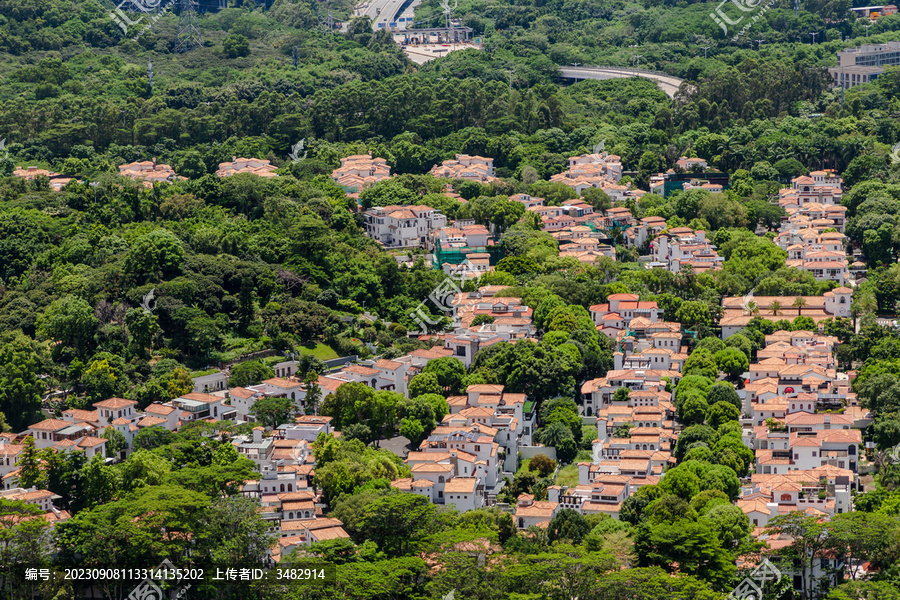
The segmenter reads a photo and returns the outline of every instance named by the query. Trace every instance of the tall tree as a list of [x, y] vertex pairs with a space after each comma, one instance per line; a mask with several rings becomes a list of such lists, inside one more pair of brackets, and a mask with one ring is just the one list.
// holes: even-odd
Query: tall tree
[[[25, 579], [25, 565], [31, 568], [37, 568], [46, 564], [48, 556], [46, 551], [50, 538], [49, 521], [39, 516], [43, 511], [37, 505], [0, 498], [0, 566], [0, 589], [9, 590], [26, 590], [28, 585]], [[17, 568], [20, 564], [24, 568]]]
[[290, 421], [296, 409], [294, 402], [288, 398], [280, 398], [273, 397], [258, 399], [250, 409], [250, 414], [254, 417], [265, 427], [269, 427], [273, 428]]
[[51, 303], [37, 321], [37, 327], [38, 333], [51, 340], [59, 340], [63, 345], [73, 348], [79, 356], [84, 356], [86, 351], [90, 349], [99, 321], [94, 315], [91, 307], [86, 301], [73, 295], [68, 295]]
[[42, 461], [43, 457], [41, 451], [37, 450], [33, 437], [28, 435], [23, 443], [24, 447], [16, 464], [20, 469], [16, 479], [19, 486], [24, 488], [39, 487], [44, 487], [46, 480], [46, 474], [42, 467]]
[[709, 582], [715, 589], [724, 590], [731, 581], [735, 570], [733, 558], [722, 546], [720, 541], [713, 530], [705, 524], [683, 520], [676, 523], [664, 523], [653, 526], [645, 523], [638, 527], [635, 539], [635, 548], [639, 566], [658, 566], [670, 572], [678, 572], [694, 576]]
[[22, 431], [29, 425], [42, 419], [40, 412], [42, 386], [40, 378], [43, 361], [36, 344], [23, 335], [18, 335], [0, 347], [0, 413], [4, 414], [11, 428], [16, 431]]
[[823, 556], [823, 552], [827, 547], [826, 527], [817, 516], [809, 516], [800, 511], [793, 511], [786, 514], [778, 515], [771, 519], [766, 528], [769, 533], [788, 536], [793, 540], [792, 544], [783, 548], [780, 552], [800, 565], [803, 587], [802, 598], [810, 598], [818, 596], [817, 583], [814, 577], [814, 569], [815, 561]]
[[112, 426], [107, 426], [101, 436], [102, 438], [107, 440], [106, 445], [106, 456], [109, 458], [118, 458], [121, 452], [127, 448], [127, 441], [124, 435]]
[[430, 532], [434, 525], [433, 520], [437, 508], [422, 496], [403, 494], [381, 498], [371, 503], [366, 509], [360, 528], [365, 533], [366, 538], [376, 542], [381, 549], [390, 556], [400, 556], [406, 554], [409, 546]]

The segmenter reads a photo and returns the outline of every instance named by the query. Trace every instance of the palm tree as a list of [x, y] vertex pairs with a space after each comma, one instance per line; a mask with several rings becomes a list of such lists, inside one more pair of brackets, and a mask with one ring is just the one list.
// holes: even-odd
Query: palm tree
[[613, 241], [613, 245], [617, 245], [621, 244], [624, 238], [624, 232], [625, 230], [623, 226], [617, 223], [610, 227], [607, 231], [607, 237]]
[[883, 473], [892, 463], [892, 458], [890, 454], [882, 450], [877, 450], [874, 454], [872, 460], [876, 473]]
[[773, 301], [770, 306], [771, 312], [773, 316], [778, 315], [780, 310], [782, 309], [782, 307], [781, 303], [777, 301]]
[[540, 430], [540, 442], [547, 446], [558, 447], [564, 440], [572, 437], [571, 430], [564, 424], [560, 422], [554, 422]]
[[802, 310], [807, 304], [804, 298], [799, 296], [793, 300], [792, 307], [798, 309], [798, 316], [802, 315]]
[[900, 464], [891, 464], [881, 473], [879, 483], [885, 488], [890, 491], [893, 490], [900, 489]]

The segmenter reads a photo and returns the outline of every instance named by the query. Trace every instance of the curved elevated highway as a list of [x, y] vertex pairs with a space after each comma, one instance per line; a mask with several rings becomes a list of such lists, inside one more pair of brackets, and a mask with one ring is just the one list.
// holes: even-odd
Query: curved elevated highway
[[631, 69], [619, 67], [592, 67], [582, 66], [576, 67], [566, 66], [559, 69], [561, 76], [567, 79], [591, 79], [602, 80], [616, 78], [642, 77], [653, 80], [669, 97], [673, 97], [681, 85], [683, 80], [679, 78], [657, 72]]

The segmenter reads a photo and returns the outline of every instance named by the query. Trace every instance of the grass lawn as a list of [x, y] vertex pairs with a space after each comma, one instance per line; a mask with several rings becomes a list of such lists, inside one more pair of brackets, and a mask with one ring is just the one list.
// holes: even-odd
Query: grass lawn
[[299, 349], [300, 354], [312, 355], [319, 359], [324, 361], [339, 358], [338, 354], [330, 347], [322, 343], [318, 343], [314, 345], [301, 346]]
[[237, 359], [239, 356], [248, 354], [265, 349], [264, 344], [249, 338], [245, 338], [233, 336], [226, 336], [225, 342], [223, 350], [215, 355], [215, 360], [223, 362], [228, 362]]
[[202, 376], [209, 375], [219, 372], [219, 369], [215, 368], [204, 370], [191, 372], [191, 377], [198, 377]]
[[555, 482], [557, 485], [570, 487], [577, 486], [579, 478], [578, 473], [578, 466], [575, 464], [571, 464], [561, 468], [558, 473]]

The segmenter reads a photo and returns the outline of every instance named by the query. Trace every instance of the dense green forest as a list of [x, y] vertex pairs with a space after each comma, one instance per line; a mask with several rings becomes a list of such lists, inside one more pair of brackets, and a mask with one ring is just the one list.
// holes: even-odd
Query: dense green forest
[[[555, 398], [579, 399], [580, 384], [612, 368], [612, 349], [591, 323], [587, 308], [623, 291], [657, 301], [666, 318], [713, 340], [723, 295], [819, 295], [837, 286], [784, 266], [786, 254], [770, 240], [785, 213], [770, 201], [791, 178], [819, 168], [837, 168], [846, 183], [847, 235], [871, 268], [853, 301], [860, 332], [846, 319], [826, 324], [826, 333], [840, 338], [840, 364], [860, 369], [857, 392], [876, 417], [870, 438], [883, 451], [900, 442], [900, 337], [874, 317], [896, 314], [900, 293], [900, 171], [888, 153], [900, 137], [900, 69], [842, 95], [829, 88], [827, 69], [845, 46], [896, 39], [900, 15], [880, 18], [867, 32], [845, 2], [806, 2], [798, 15], [781, 0], [751, 30], [764, 44], [732, 43], [708, 16], [716, 3], [555, 0], [512, 3], [463, 1], [455, 14], [484, 40], [486, 51], [467, 50], [421, 66], [413, 65], [385, 33], [372, 34], [369, 22], [352, 22], [345, 33], [319, 28], [326, 4], [277, 0], [265, 9], [248, 2], [199, 17], [205, 45], [186, 54], [173, 54], [178, 16], [166, 11], [138, 40], [126, 39], [101, 3], [57, 0], [0, 0], [0, 255], [0, 429], [18, 432], [45, 416], [119, 395], [144, 405], [173, 399], [191, 389], [191, 377], [260, 349], [304, 354], [303, 375], [321, 373], [321, 359], [347, 355], [395, 357], [430, 344], [407, 336], [416, 326], [409, 314], [446, 277], [415, 251], [408, 267], [363, 234], [360, 206], [328, 177], [343, 156], [368, 152], [387, 159], [397, 177], [362, 192], [361, 206], [425, 204], [496, 228], [505, 258], [476, 285], [497, 284], [532, 308], [542, 341], [496, 345], [478, 355], [471, 369], [435, 376], [438, 393], [473, 383], [499, 383], [552, 407]], [[359, 442], [398, 433], [400, 399], [384, 395], [395, 411], [364, 433], [319, 442], [316, 480], [352, 538], [318, 544], [311, 552], [342, 569], [334, 586], [193, 588], [187, 598], [438, 598], [455, 589], [458, 598], [722, 599], [742, 575], [733, 560], [755, 544], [731, 501], [748, 465], [732, 427], [695, 424], [688, 438], [716, 449], [718, 463], [682, 444], [678, 474], [629, 498], [621, 522], [562, 511], [547, 530], [517, 532], [508, 513], [487, 510], [456, 514], [390, 488], [387, 481], [407, 473], [394, 455]], [[63, 528], [56, 565], [194, 557], [197, 564], [258, 560], [272, 541], [252, 502], [238, 497], [235, 484], [256, 474], [219, 436], [244, 429], [228, 423], [141, 438], [138, 451], [116, 466], [71, 453], [41, 469], [30, 449], [24, 483], [47, 486], [74, 516]], [[637, 250], [619, 245], [619, 258], [590, 265], [559, 257], [558, 243], [507, 196], [526, 191], [556, 205], [575, 196], [570, 188], [545, 181], [602, 139], [639, 186], [683, 155], [703, 157], [732, 178], [724, 195], [695, 191], [625, 203], [636, 217], [654, 216], [707, 231], [725, 260], [723, 270], [699, 274], [639, 268]], [[897, 598], [899, 471], [886, 469], [876, 490], [857, 497], [858, 512], [840, 516], [827, 529], [808, 519], [775, 521], [780, 527], [843, 549], [856, 531], [887, 531], [889, 535], [864, 537], [855, 548], [881, 569], [876, 581], [844, 584], [828, 598]], [[573, 63], [628, 65], [637, 53], [641, 64], [688, 80], [674, 100], [643, 79], [560, 83], [557, 66]], [[51, 564], [38, 548], [45, 531], [22, 506], [1, 504], [0, 564]], [[453, 181], [465, 204], [443, 194], [443, 182], [425, 174], [433, 164], [459, 153], [491, 156], [501, 181], [487, 185]], [[156, 158], [188, 180], [148, 188], [117, 175], [119, 164]], [[280, 168], [279, 178], [213, 175], [231, 156], [264, 157]], [[565, 445], [567, 463], [591, 448], [577, 415], [557, 412]], [[759, 318], [729, 344], [751, 358], [776, 326]], [[55, 193], [43, 177], [29, 182], [10, 176], [16, 166], [38, 166], [80, 179]], [[184, 535], [174, 544], [146, 544], [149, 533], [132, 520], [149, 513]], [[508, 494], [546, 492], [546, 473], [525, 471], [511, 480]], [[426, 0], [417, 14], [426, 25], [442, 23], [438, 3]], [[272, 374], [261, 362], [245, 368], [247, 383]], [[44, 598], [71, 598], [71, 588], [41, 588]], [[810, 318], [777, 323], [779, 329], [811, 329]], [[306, 158], [293, 162], [288, 152], [304, 139]], [[327, 5], [346, 21], [350, 3]], [[609, 198], [590, 196], [598, 210], [609, 208]], [[336, 393], [322, 409], [338, 413]], [[139, 307], [153, 291], [153, 311]]]
[[[775, 36], [793, 19], [773, 8], [753, 31], [767, 40], [757, 51], [703, 35], [712, 26], [707, 3], [678, 6], [607, 5], [590, 15], [568, 4], [462, 5], [460, 19], [482, 33], [489, 52], [464, 51], [416, 68], [383, 31], [374, 36], [366, 25], [355, 21], [344, 36], [314, 27], [323, 8], [317, 3], [276, 1], [269, 10], [249, 6], [200, 15], [205, 47], [184, 54], [172, 55], [178, 16], [167, 12], [136, 40], [126, 38], [97, 3], [0, 3], [0, 52], [0, 127], [11, 155], [20, 161], [49, 165], [68, 175], [94, 178], [123, 162], [155, 157], [189, 176], [214, 172], [218, 164], [236, 154], [285, 161], [292, 143], [307, 139], [310, 159], [303, 172], [328, 172], [343, 151], [364, 147], [390, 160], [396, 172], [424, 173], [434, 162], [461, 150], [491, 153], [504, 176], [517, 176], [522, 165], [532, 165], [543, 179], [562, 169], [561, 158], [601, 139], [635, 171], [648, 150], [663, 166], [690, 148], [722, 169], [751, 168], [757, 161], [796, 158], [808, 167], [845, 169], [862, 151], [879, 156], [897, 138], [898, 77], [886, 76], [877, 85], [851, 89], [844, 99], [829, 90], [827, 68], [841, 47], [891, 38], [899, 16], [880, 18], [867, 34], [845, 12], [841, 23], [824, 24], [840, 6], [807, 7], [801, 14], [801, 31], [823, 31], [824, 40], [814, 46]], [[557, 64], [628, 64], [638, 42], [643, 64], [693, 81], [673, 103], [644, 82], [605, 84], [585, 81], [564, 90], [555, 85]], [[692, 34], [663, 39], [651, 32], [662, 23], [675, 30], [677, 18], [689, 19]], [[714, 49], [708, 61], [697, 56], [700, 45]], [[153, 91], [147, 81], [147, 65], [153, 59]], [[234, 37], [244, 41], [235, 52]]]

